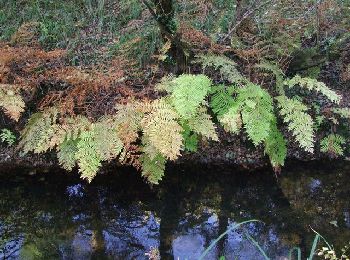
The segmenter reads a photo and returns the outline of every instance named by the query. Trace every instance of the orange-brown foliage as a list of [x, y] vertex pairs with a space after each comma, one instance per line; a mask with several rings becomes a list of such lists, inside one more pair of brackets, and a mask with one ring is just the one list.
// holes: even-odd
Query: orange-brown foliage
[[[130, 62], [122, 57], [117, 57], [108, 63], [98, 66], [90, 68], [85, 68], [65, 66], [64, 61], [65, 51], [61, 50], [51, 51], [47, 52], [38, 48], [26, 47], [13, 47], [3, 44], [0, 47], [0, 83], [7, 84], [15, 84], [21, 86], [27, 86], [28, 93], [27, 102], [39, 96], [40, 99], [35, 101], [39, 109], [43, 109], [49, 106], [57, 106], [60, 110], [62, 115], [67, 114], [73, 115], [78, 113], [93, 118], [100, 116], [105, 113], [111, 113], [116, 102], [122, 103], [131, 97], [140, 98], [151, 95], [150, 86], [154, 83], [149, 83], [145, 84], [145, 78], [136, 79], [130, 77], [128, 68], [132, 67]], [[140, 84], [139, 90], [137, 90], [138, 84]], [[128, 74], [124, 73], [128, 69]], [[156, 80], [151, 77], [151, 81]], [[45, 90], [43, 94], [43, 87]]]
[[62, 66], [63, 62], [62, 58], [64, 57], [65, 51], [61, 50], [56, 50], [47, 52], [38, 48], [24, 47], [11, 47], [5, 44], [0, 44], [0, 83], [9, 84], [26, 85], [35, 87], [38, 83], [44, 77], [42, 72], [53, 67], [58, 66]]
[[221, 45], [214, 43], [212, 39], [211, 39], [202, 32], [198, 30], [197, 30], [190, 26], [185, 24], [183, 24], [180, 29], [180, 32], [182, 37], [182, 41], [183, 41], [188, 45], [190, 50], [195, 53], [212, 52], [212, 53], [221, 54], [229, 50], [230, 50], [230, 48], [226, 46]]

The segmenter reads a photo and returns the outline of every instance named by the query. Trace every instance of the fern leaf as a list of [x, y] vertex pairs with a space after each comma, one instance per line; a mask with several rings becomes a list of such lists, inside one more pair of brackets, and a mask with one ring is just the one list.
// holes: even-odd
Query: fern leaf
[[216, 128], [212, 120], [211, 116], [207, 113], [207, 109], [204, 107], [200, 107], [197, 112], [196, 115], [188, 120], [188, 125], [192, 131], [207, 138], [207, 139], [211, 139], [215, 141], [219, 140], [216, 132]]
[[164, 99], [160, 99], [153, 102], [153, 111], [145, 116], [142, 121], [143, 132], [149, 141], [162, 155], [171, 160], [175, 160], [180, 154], [182, 147], [183, 139], [182, 134], [182, 129], [176, 120], [179, 118], [178, 114], [174, 111], [170, 104], [167, 103]]
[[337, 114], [342, 118], [346, 119], [350, 119], [350, 108], [346, 107], [344, 108], [333, 108], [332, 111], [336, 114]]
[[272, 73], [275, 77], [275, 82], [276, 88], [277, 90], [280, 95], [284, 95], [284, 91], [283, 87], [284, 83], [284, 79], [285, 75], [280, 67], [277, 65], [268, 61], [264, 61], [260, 63], [256, 65], [255, 66], [255, 67]]
[[237, 99], [238, 104], [241, 104], [241, 111], [244, 127], [247, 133], [249, 138], [253, 143], [256, 146], [263, 142], [268, 136], [270, 132], [271, 121], [274, 119], [273, 106], [272, 98], [267, 91], [262, 89], [260, 86], [251, 83], [245, 88], [240, 89]]
[[21, 134], [21, 140], [18, 146], [23, 149], [24, 153], [29, 153], [27, 152], [33, 151], [36, 153], [44, 152], [52, 148], [50, 144], [50, 140], [54, 135], [58, 112], [54, 107], [43, 112], [39, 112], [33, 115], [32, 115]]
[[285, 84], [290, 88], [295, 87], [293, 86], [298, 85], [309, 90], [310, 91], [315, 91], [320, 93], [327, 97], [329, 100], [337, 104], [339, 104], [341, 100], [341, 95], [339, 95], [334, 91], [327, 86], [322, 82], [317, 81], [316, 79], [310, 78], [302, 78], [301, 76], [297, 75], [291, 79], [285, 81]]
[[116, 130], [117, 128], [118, 135], [124, 144], [126, 146], [130, 146], [129, 145], [137, 140], [138, 136], [138, 131], [141, 130], [141, 121], [144, 116], [144, 106], [142, 103], [131, 101], [125, 105], [117, 104], [116, 107], [117, 111], [114, 119]]
[[77, 144], [77, 151], [75, 155], [79, 167], [79, 171], [81, 174], [81, 178], [86, 179], [90, 182], [96, 175], [98, 171], [101, 166], [101, 157], [99, 153], [98, 148], [95, 141], [95, 134], [93, 130], [91, 131], [85, 131], [80, 134], [79, 140]]
[[0, 84], [0, 108], [4, 109], [5, 114], [9, 116], [12, 120], [18, 121], [21, 115], [24, 111], [25, 104], [22, 98], [18, 93], [16, 88], [17, 86], [6, 84]]
[[188, 132], [184, 132], [183, 135], [184, 141], [184, 145], [185, 151], [192, 152], [197, 152], [198, 148], [198, 135], [195, 133]]
[[208, 54], [206, 55], [201, 55], [197, 56], [197, 58], [196, 62], [202, 64], [203, 70], [204, 70], [209, 67], [211, 67], [219, 71], [222, 77], [227, 80], [231, 83], [237, 84], [239, 85], [243, 83], [247, 83], [247, 80], [241, 74], [237, 69], [237, 64], [232, 60], [225, 56], [212, 55]]
[[287, 124], [289, 132], [291, 132], [301, 148], [308, 152], [313, 153], [314, 149], [314, 134], [313, 121], [310, 115], [305, 112], [309, 109], [303, 104], [299, 101], [295, 99], [290, 99], [285, 96], [280, 96], [275, 98], [278, 102], [278, 106], [280, 110], [280, 113], [283, 117], [283, 121]]
[[145, 153], [152, 161], [159, 153], [158, 149], [154, 147], [148, 139], [146, 135], [142, 136], [142, 141], [141, 139], [142, 145], [142, 152]]
[[344, 154], [344, 146], [346, 143], [346, 141], [344, 137], [337, 134], [330, 134], [321, 140], [320, 147], [321, 145], [321, 152], [326, 153], [327, 153], [339, 156], [343, 156]]
[[70, 171], [73, 169], [76, 163], [76, 157], [75, 155], [78, 150], [77, 147], [77, 141], [75, 140], [67, 140], [60, 144], [58, 148], [57, 157], [59, 161], [59, 163], [65, 170]]
[[166, 160], [166, 158], [160, 154], [158, 154], [153, 158], [151, 159], [147, 154], [143, 154], [140, 159], [142, 163], [142, 176], [146, 178], [150, 183], [155, 184], [159, 184], [159, 182], [162, 178], [164, 175]]
[[279, 130], [275, 121], [273, 122], [272, 122], [270, 134], [268, 136], [265, 141], [265, 153], [269, 156], [271, 164], [274, 168], [279, 168], [280, 166], [284, 166], [284, 164], [287, 154], [287, 145], [282, 133]]
[[242, 121], [240, 111], [241, 108], [237, 101], [232, 96], [235, 91], [235, 87], [224, 88], [226, 87], [222, 85], [218, 86], [212, 87], [212, 94], [210, 104], [210, 106], [216, 115], [218, 120], [220, 124], [224, 127], [225, 131], [230, 132], [236, 134], [238, 133], [242, 126]]
[[65, 119], [64, 123], [61, 124], [61, 128], [64, 132], [63, 137], [66, 139], [70, 140], [74, 140], [78, 138], [83, 131], [89, 130], [91, 126], [91, 123], [86, 117], [79, 115], [75, 117], [70, 117]]
[[172, 93], [175, 86], [174, 81], [174, 76], [171, 74], [162, 78], [160, 82], [155, 86], [155, 90], [159, 91], [163, 91], [168, 93]]
[[113, 121], [108, 118], [104, 118], [98, 122], [94, 125], [95, 141], [100, 155], [102, 160], [110, 160], [116, 158], [121, 152], [123, 148], [123, 143], [118, 136], [116, 130], [113, 126]]
[[235, 90], [235, 88], [233, 87], [225, 88], [225, 86], [222, 85], [218, 86], [212, 87], [210, 101], [210, 106], [215, 114], [218, 116], [221, 116], [228, 112], [228, 111], [232, 105], [233, 106], [235, 102], [233, 97], [232, 95]]
[[194, 116], [197, 109], [204, 100], [208, 93], [210, 89], [211, 84], [211, 80], [207, 77], [203, 75], [183, 75], [173, 80], [173, 82], [175, 85], [173, 91], [171, 95], [171, 100], [172, 104], [175, 108], [179, 115], [184, 119], [188, 119]]
[[10, 130], [5, 128], [6, 129], [1, 129], [0, 134], [0, 140], [3, 142], [5, 142], [9, 145], [7, 146], [12, 146], [16, 141], [16, 137], [14, 133]]
[[58, 146], [66, 140], [75, 140], [80, 136], [81, 132], [89, 130], [91, 127], [91, 123], [86, 117], [79, 115], [78, 116], [65, 118], [63, 122], [59, 124], [54, 125], [54, 133], [49, 141], [49, 147], [54, 148], [52, 147]]
[[225, 131], [229, 132], [233, 134], [238, 134], [240, 130], [242, 127], [242, 120], [241, 116], [240, 109], [239, 105], [237, 103], [233, 105], [232, 105], [226, 113], [220, 116], [218, 116], [218, 120], [223, 127]]

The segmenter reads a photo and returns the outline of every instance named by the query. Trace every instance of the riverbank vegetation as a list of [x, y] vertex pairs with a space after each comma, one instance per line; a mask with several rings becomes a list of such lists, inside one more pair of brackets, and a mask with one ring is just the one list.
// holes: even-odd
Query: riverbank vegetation
[[[60, 166], [70, 171], [78, 165], [82, 178], [92, 181], [104, 162], [116, 160], [121, 164], [132, 165], [142, 171], [142, 175], [151, 183], [156, 184], [162, 179], [167, 161], [175, 161], [184, 154], [204, 152], [211, 149], [224, 150], [227, 158], [233, 153], [243, 157], [253, 150], [262, 157], [267, 157], [275, 171], [279, 173], [287, 157], [311, 159], [325, 157], [348, 157], [349, 153], [350, 83], [350, 3], [341, 0], [321, 1], [303, 0], [295, 1], [283, 0], [261, 1], [240, 0], [234, 1], [214, 0], [204, 2], [200, 0], [156, 0], [152, 1], [74, 0], [61, 2], [46, 0], [0, 1], [0, 40], [0, 102], [3, 146], [15, 145], [17, 154], [56, 152]], [[220, 156], [213, 156], [213, 163]], [[228, 148], [233, 142], [235, 149]]]

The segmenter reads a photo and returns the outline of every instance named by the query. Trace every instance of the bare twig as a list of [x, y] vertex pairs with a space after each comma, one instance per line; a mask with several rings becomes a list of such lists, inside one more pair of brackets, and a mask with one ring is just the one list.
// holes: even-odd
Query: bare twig
[[153, 17], [158, 21], [158, 17], [156, 13], [149, 2], [146, 0], [141, 0], [142, 2], [147, 8]]
[[269, 0], [259, 5], [252, 9], [247, 11], [242, 17], [235, 25], [235, 26], [231, 28], [222, 40], [222, 42], [223, 42], [229, 38], [227, 37], [229, 37], [235, 32], [238, 27], [242, 22], [256, 11], [262, 7], [272, 2], [272, 0]]

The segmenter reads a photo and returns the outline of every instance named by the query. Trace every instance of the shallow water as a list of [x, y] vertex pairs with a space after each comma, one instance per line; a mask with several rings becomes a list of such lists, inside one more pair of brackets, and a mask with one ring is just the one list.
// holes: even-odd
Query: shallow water
[[138, 173], [128, 169], [112, 169], [109, 174], [97, 178], [89, 185], [79, 179], [76, 175], [52, 171], [0, 168], [0, 259], [148, 259], [145, 253], [158, 251], [163, 259], [197, 259], [209, 244], [229, 227], [244, 220], [257, 219], [264, 221], [251, 223], [230, 232], [211, 250], [205, 259], [217, 259], [221, 256], [231, 259], [265, 259], [247, 237], [247, 234], [255, 239], [271, 259], [287, 259], [290, 249], [296, 246], [302, 248], [303, 260], [307, 257], [315, 234], [311, 229], [316, 230], [338, 249], [350, 241], [350, 202], [349, 197], [350, 164], [338, 163], [290, 164], [284, 171], [278, 181], [272, 172], [267, 170], [250, 173], [224, 168], [205, 169], [205, 167], [168, 169], [167, 176], [160, 186], [150, 187], [142, 181]]

